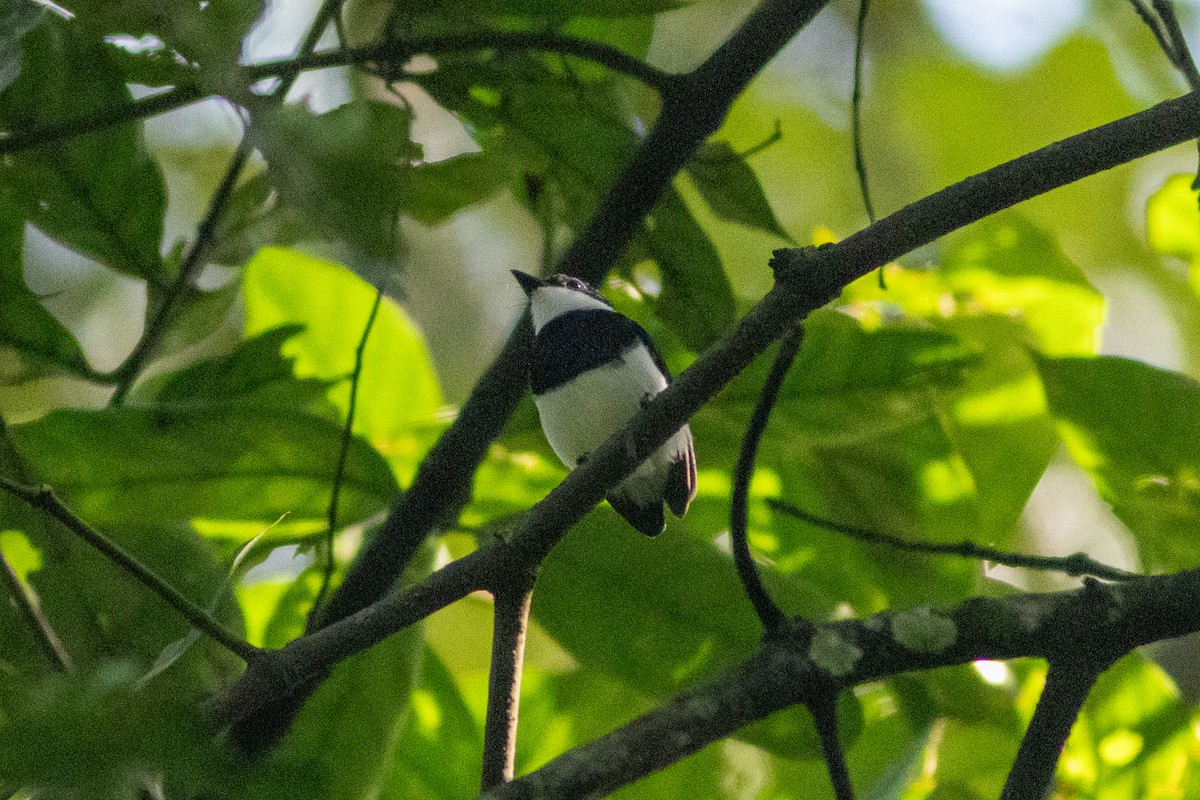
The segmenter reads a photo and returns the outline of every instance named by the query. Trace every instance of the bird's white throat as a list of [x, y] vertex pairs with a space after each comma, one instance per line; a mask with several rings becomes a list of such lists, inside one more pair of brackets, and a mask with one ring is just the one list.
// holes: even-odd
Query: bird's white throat
[[543, 286], [534, 290], [530, 299], [532, 319], [535, 333], [540, 331], [545, 324], [559, 316], [570, 311], [598, 309], [611, 310], [605, 303], [583, 292], [559, 286]]

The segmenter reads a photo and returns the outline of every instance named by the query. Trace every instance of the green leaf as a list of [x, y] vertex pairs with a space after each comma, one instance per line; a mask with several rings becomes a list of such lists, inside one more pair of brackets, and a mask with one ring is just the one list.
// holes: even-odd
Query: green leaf
[[[761, 628], [738, 580], [731, 560], [707, 543], [676, 531], [654, 539], [638, 536], [607, 510], [587, 517], [549, 556], [541, 573], [533, 604], [533, 617], [582, 664], [601, 671], [650, 696], [664, 699], [708, 676], [722, 672], [758, 650]], [[814, 734], [803, 714], [789, 712], [755, 727], [747, 734], [748, 740], [793, 757], [818, 752]], [[801, 581], [790, 581], [768, 574], [765, 578], [777, 600], [791, 611], [822, 619], [833, 611], [829, 598]]]
[[[138, 125], [124, 125], [13, 154], [0, 165], [0, 185], [11, 186], [29, 220], [62, 243], [116, 270], [153, 281], [164, 278], [160, 254], [165, 199], [160, 170], [143, 145]], [[86, 38], [77, 26], [48, 13], [40, 26], [24, 37], [22, 73], [0, 97], [0, 126], [9, 131], [70, 119], [128, 104], [133, 98], [100, 42]]]
[[647, 226], [639, 237], [632, 252], [635, 258], [642, 252], [656, 263], [662, 275], [662, 290], [654, 302], [655, 310], [676, 332], [687, 347], [698, 353], [732, 328], [736, 316], [732, 291], [715, 247], [678, 194], [671, 189], [654, 208]]
[[1180, 174], [1169, 177], [1147, 202], [1146, 217], [1146, 234], [1150, 246], [1158, 252], [1174, 255], [1193, 263], [1200, 259], [1200, 215], [1197, 191], [1191, 187], [1196, 177], [1192, 174]]
[[1189, 265], [1189, 278], [1194, 293], [1200, 297], [1200, 213], [1198, 209], [1198, 192], [1192, 186], [1195, 176], [1190, 173], [1170, 177], [1148, 200], [1146, 215], [1146, 233], [1150, 246], [1156, 251], [1184, 259]]
[[704, 200], [716, 215], [723, 219], [773, 234], [783, 239], [791, 241], [776, 217], [756, 175], [744, 157], [738, 153], [726, 142], [706, 142], [687, 165], [686, 170]]
[[94, 373], [76, 339], [41, 303], [39, 298], [26, 287], [22, 266], [24, 227], [23, 217], [4, 186], [0, 186], [0, 344], [13, 349], [29, 363], [24, 376], [34, 375], [44, 371], [64, 371], [85, 378], [93, 377]]
[[[431, 800], [454, 797], [469, 797], [478, 792], [482, 734], [447, 666], [431, 649], [426, 648], [420, 674], [409, 699], [410, 709], [397, 745], [392, 769], [385, 782], [381, 797], [385, 800], [416, 800], [420, 798]], [[524, 712], [520, 731], [524, 731], [531, 720]]]
[[[292, 410], [215, 402], [168, 408], [134, 408], [87, 411], [57, 410], [38, 420], [12, 428], [12, 437], [37, 481], [49, 483], [82, 518], [100, 527], [189, 521], [198, 518], [271, 524], [286, 514], [289, 526], [323, 526], [342, 436], [339, 424]], [[384, 460], [357, 437], [350, 442], [340, 502], [342, 520], [363, 520], [385, 507], [397, 487]]]
[[[284, 325], [303, 325], [305, 330], [284, 343], [282, 353], [294, 359], [297, 376], [335, 382], [327, 396], [345, 414], [356, 354], [377, 291], [340, 265], [277, 248], [262, 250], [244, 269], [247, 337]], [[442, 405], [441, 391], [425, 342], [418, 328], [399, 306], [384, 298], [367, 342], [358, 392], [354, 431], [367, 438], [387, 459], [403, 482], [415, 472], [417, 463], [442, 425], [436, 416]]]
[[238, 66], [243, 40], [264, 9], [263, 0], [208, 0], [201, 2], [186, 0], [128, 0], [118, 3], [109, 3], [104, 0], [66, 0], [62, 5], [72, 12], [78, 22], [98, 38], [124, 34], [136, 40], [157, 40], [176, 53], [180, 61], [203, 66], [193, 74], [198, 78], [208, 75], [217, 76]]
[[[275, 773], [315, 768], [320, 778], [287, 796], [328, 800], [355, 800], [376, 793], [392, 771], [401, 730], [410, 715], [410, 702], [425, 653], [424, 628], [419, 624], [394, 634], [371, 648], [338, 663], [331, 674], [309, 698], [279, 748], [257, 767], [250, 781], [272, 781]], [[294, 583], [303, 589], [283, 595], [275, 615], [289, 622], [310, 608], [321, 580], [313, 569]], [[406, 571], [406, 585], [428, 574], [433, 562], [433, 547], [424, 547]], [[257, 799], [259, 792], [238, 795]]]
[[268, 162], [268, 180], [279, 195], [279, 203], [301, 212], [318, 235], [347, 247], [351, 266], [374, 283], [380, 284], [395, 267], [398, 241], [396, 227], [408, 170], [422, 151], [410, 138], [411, 111], [395, 105], [358, 99], [318, 116], [301, 106], [287, 105], [262, 115], [257, 142]]
[[1039, 359], [1037, 365], [1044, 382], [1048, 405], [1057, 421], [1069, 454], [1093, 479], [1101, 495], [1133, 533], [1144, 566], [1149, 569], [1184, 569], [1195, 565], [1200, 556], [1200, 540], [1194, 534], [1200, 519], [1200, 434], [1200, 384], [1186, 376], [1115, 356], [1087, 358]]
[[46, 11], [45, 7], [41, 6], [30, 0], [8, 0], [0, 10], [0, 92], [4, 91], [17, 77], [21, 69], [23, 52], [22, 40], [27, 33], [37, 27]]
[[200, 361], [176, 372], [157, 377], [139, 389], [136, 399], [146, 404], [154, 403], [170, 405], [242, 401], [251, 402], [258, 406], [307, 411], [316, 415], [334, 418], [333, 408], [325, 399], [329, 386], [328, 382], [315, 379], [297, 379], [294, 375], [294, 359], [283, 356], [280, 351], [284, 344], [304, 330], [302, 325], [284, 325], [266, 331], [245, 341], [227, 355]]
[[0, 774], [4, 774], [6, 791], [27, 787], [41, 795], [59, 797], [84, 796], [110, 800], [138, 796], [151, 776], [163, 776], [172, 795], [188, 796], [205, 793], [231, 777], [232, 770], [215, 739], [206, 730], [190, 700], [167, 692], [134, 691], [135, 670], [127, 663], [109, 662], [79, 674], [50, 675], [33, 688], [6, 714], [5, 725], [0, 726]]
[[434, 225], [442, 222], [467, 206], [480, 202], [494, 194], [507, 182], [509, 176], [498, 160], [482, 153], [469, 153], [438, 162], [419, 165], [405, 172], [401, 193], [404, 212], [425, 225]]
[[1192, 720], [1190, 704], [1181, 698], [1177, 685], [1140, 651], [1125, 657], [1101, 676], [1089, 696], [1064, 750], [1064, 761], [1077, 767], [1071, 770], [1059, 768], [1059, 782], [1066, 790], [1101, 797], [1149, 797], [1183, 793], [1184, 770], [1163, 770], [1163, 764], [1183, 764], [1193, 762], [1190, 752], [1194, 739], [1189, 730]]

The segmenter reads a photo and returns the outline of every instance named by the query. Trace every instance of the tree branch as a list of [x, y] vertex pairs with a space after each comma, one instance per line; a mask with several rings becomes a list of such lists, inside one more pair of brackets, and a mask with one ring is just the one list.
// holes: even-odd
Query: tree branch
[[[697, 69], [672, 83], [659, 120], [601, 203], [597, 213], [561, 258], [557, 268], [597, 284], [622, 255], [657, 200], [700, 145], [718, 127], [731, 104], [757, 72], [826, 4], [827, 0], [765, 0], [735, 33]], [[329, 624], [370, 604], [387, 592], [433, 526], [446, 523], [469, 499], [472, 476], [524, 393], [531, 338], [529, 325], [519, 322], [499, 355], [480, 380], [457, 417], [423, 461], [411, 486], [398, 500], [376, 537], [361, 551], [318, 625]]]
[[516, 748], [522, 667], [532, 594], [532, 577], [498, 589], [494, 599], [494, 625], [483, 748], [481, 790], [486, 791], [494, 786], [513, 780]]
[[184, 596], [180, 592], [118, 545], [88, 525], [65, 506], [47, 486], [25, 486], [0, 475], [0, 488], [54, 518], [173, 607], [192, 625], [248, 663], [252, 662], [262, 651], [237, 637], [201, 607]]
[[[897, 634], [897, 620], [914, 612], [882, 613], [863, 620], [833, 622], [817, 626], [817, 636], [836, 639], [847, 654], [859, 654], [835, 680], [847, 687], [894, 676], [903, 672], [963, 664], [977, 659], [1050, 658], [1066, 648], [1090, 648], [1098, 640], [1110, 644], [1112, 652], [1124, 653], [1152, 641], [1185, 635], [1200, 629], [1200, 569], [1172, 575], [1147, 577], [1112, 587], [1111, 603], [1097, 598], [1095, 591], [1086, 588], [1067, 592], [971, 599], [945, 614], [932, 614], [954, 638], [944, 637], [945, 647], [930, 647], [931, 641]], [[490, 800], [537, 797], [543, 800], [597, 798], [672, 764], [751, 723], [798, 703], [810, 703], [813, 693], [832, 677], [816, 660], [805, 623], [794, 633], [767, 640], [760, 651], [743, 663], [702, 686], [683, 693], [657, 709], [592, 742], [576, 747], [538, 770], [484, 794]]]

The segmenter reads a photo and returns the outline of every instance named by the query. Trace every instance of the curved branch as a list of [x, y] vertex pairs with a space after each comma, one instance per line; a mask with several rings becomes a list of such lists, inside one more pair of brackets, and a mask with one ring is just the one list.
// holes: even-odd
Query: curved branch
[[748, 495], [758, 448], [784, 380], [803, 341], [803, 327], [797, 323], [785, 334], [746, 431], [738, 461], [735, 467], [730, 512], [730, 523], [732, 554], [739, 578], [768, 636], [773, 635], [786, 619], [783, 612], [770, 596], [762, 582], [750, 548], [748, 537]]

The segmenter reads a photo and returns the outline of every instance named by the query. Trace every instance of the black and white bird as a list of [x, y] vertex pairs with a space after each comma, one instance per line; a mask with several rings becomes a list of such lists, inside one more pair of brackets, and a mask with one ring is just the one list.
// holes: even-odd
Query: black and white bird
[[[568, 275], [553, 275], [547, 281], [514, 269], [513, 274], [530, 300], [535, 339], [530, 370], [530, 384], [545, 435], [555, 453], [570, 470], [633, 418], [647, 400], [665, 390], [670, 380], [669, 372], [648, 333], [637, 323], [614, 310], [609, 302], [588, 283]], [[610, 505], [636, 529], [652, 537], [664, 530], [664, 501], [675, 516], [683, 516], [696, 493], [696, 463], [691, 430], [686, 424], [607, 495]]]

